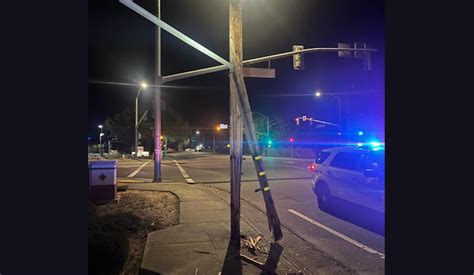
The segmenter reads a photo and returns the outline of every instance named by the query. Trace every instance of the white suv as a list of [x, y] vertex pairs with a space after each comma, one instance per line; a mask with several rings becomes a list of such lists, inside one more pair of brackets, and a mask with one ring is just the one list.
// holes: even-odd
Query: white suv
[[317, 157], [314, 170], [312, 188], [317, 197], [320, 209], [325, 210], [329, 210], [334, 204], [334, 198], [342, 199], [368, 208], [380, 212], [384, 214], [384, 148], [350, 147], [336, 147], [322, 150]]

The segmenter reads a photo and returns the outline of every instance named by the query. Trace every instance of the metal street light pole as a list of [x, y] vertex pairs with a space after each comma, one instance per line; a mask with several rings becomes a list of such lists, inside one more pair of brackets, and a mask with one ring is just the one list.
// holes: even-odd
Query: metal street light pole
[[330, 93], [322, 93], [318, 91], [315, 94], [316, 97], [320, 97], [322, 95], [329, 95], [337, 99], [338, 101], [338, 118], [339, 122], [338, 123], [339, 133], [343, 132], [342, 131], [342, 127], [341, 122], [342, 124], [341, 115], [341, 103], [340, 96], [334, 95]]
[[135, 127], [135, 133], [134, 138], [135, 136], [134, 148], [135, 146], [135, 151], [134, 158], [137, 158], [138, 156], [138, 101], [142, 86], [140, 86], [140, 87], [135, 100], [135, 124], [134, 129]]
[[98, 128], [100, 128], [99, 141], [99, 155], [102, 156], [102, 140], [101, 142], [103, 134], [102, 129], [103, 131], [103, 125], [99, 125]]
[[[155, 137], [154, 148], [154, 177], [153, 182], [162, 182], [161, 173], [161, 93], [160, 89], [159, 84], [161, 84], [161, 41], [160, 37], [161, 29], [158, 25], [156, 28], [156, 41], [155, 74], [155, 82], [154, 97], [155, 101], [154, 112], [154, 133]], [[161, 16], [161, 0], [157, 0], [157, 18], [159, 19]]]

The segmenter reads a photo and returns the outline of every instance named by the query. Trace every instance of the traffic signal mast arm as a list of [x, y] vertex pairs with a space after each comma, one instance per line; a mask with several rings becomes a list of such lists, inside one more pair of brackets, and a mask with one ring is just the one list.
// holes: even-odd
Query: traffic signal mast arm
[[331, 125], [335, 126], [339, 126], [340, 125], [324, 121], [313, 119], [315, 118], [304, 116], [300, 116], [302, 117], [298, 117], [295, 119], [298, 126], [300, 124], [300, 120], [313, 122], [317, 122], [319, 123]]
[[[251, 59], [243, 61], [243, 65], [249, 65], [268, 61], [292, 56], [299, 53], [301, 54], [306, 53], [318, 52], [345, 51], [357, 51], [374, 52], [378, 49], [362, 48], [309, 48], [307, 49], [299, 50], [287, 52], [256, 58]], [[174, 74], [162, 77], [163, 83], [172, 81], [206, 74], [226, 70], [228, 67], [225, 65], [220, 65], [196, 70]]]

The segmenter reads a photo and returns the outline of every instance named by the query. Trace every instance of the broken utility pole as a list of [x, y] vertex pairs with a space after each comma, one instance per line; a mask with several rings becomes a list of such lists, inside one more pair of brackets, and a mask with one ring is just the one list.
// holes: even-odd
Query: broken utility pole
[[282, 239], [282, 234], [280, 222], [273, 199], [272, 198], [260, 150], [256, 136], [256, 133], [243, 75], [242, 40], [242, 13], [240, 0], [230, 0], [229, 14], [230, 26], [229, 34], [230, 38], [230, 59], [231, 63], [234, 67], [229, 76], [230, 80], [231, 124], [231, 153], [230, 151], [231, 164], [231, 241], [240, 240], [240, 186], [242, 155], [242, 122], [245, 134], [253, 159], [262, 193], [265, 201], [267, 217], [270, 231], [272, 231], [275, 241]]
[[[240, 190], [241, 176], [242, 154], [243, 128], [242, 116], [238, 104], [236, 86], [231, 77], [230, 80], [230, 155], [230, 195], [231, 203], [230, 207], [231, 213], [231, 241], [240, 243]], [[234, 69], [237, 74], [242, 74], [242, 13], [240, 0], [231, 0], [229, 4], [229, 55], [230, 63], [234, 65]]]

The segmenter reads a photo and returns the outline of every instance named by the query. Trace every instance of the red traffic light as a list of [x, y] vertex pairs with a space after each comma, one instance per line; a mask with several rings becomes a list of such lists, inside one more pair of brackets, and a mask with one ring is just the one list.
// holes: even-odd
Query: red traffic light
[[294, 142], [294, 139], [292, 138], [289, 139], [290, 142]]

